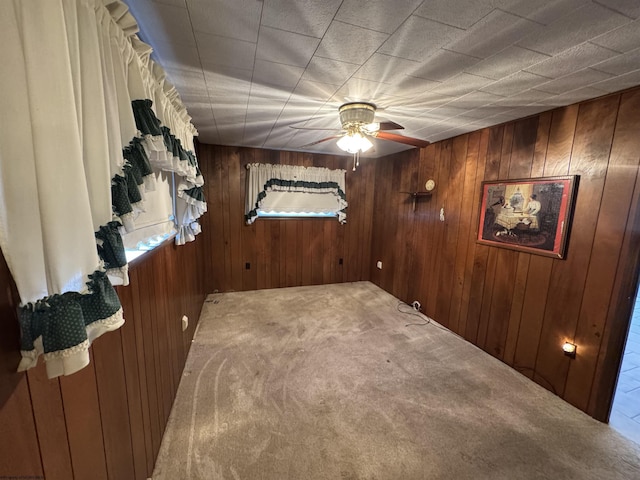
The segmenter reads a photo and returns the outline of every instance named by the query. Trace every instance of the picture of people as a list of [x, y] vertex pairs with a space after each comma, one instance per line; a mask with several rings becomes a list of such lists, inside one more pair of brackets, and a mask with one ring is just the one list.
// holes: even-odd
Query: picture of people
[[571, 213], [577, 180], [576, 176], [516, 180], [488, 181], [482, 183], [482, 201], [479, 225], [478, 242], [490, 245], [508, 248], [560, 258], [564, 258]]

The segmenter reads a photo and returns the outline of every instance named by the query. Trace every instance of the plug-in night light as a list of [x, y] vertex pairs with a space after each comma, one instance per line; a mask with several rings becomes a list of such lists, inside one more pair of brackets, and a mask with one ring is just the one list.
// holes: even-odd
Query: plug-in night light
[[574, 344], [570, 342], [565, 342], [562, 347], [564, 354], [572, 358], [575, 358], [577, 346]]

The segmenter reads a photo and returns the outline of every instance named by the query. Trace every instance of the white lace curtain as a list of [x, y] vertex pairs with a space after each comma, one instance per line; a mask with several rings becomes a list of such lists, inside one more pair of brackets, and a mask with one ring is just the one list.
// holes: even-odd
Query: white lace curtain
[[258, 216], [258, 211], [274, 211], [280, 213], [312, 213], [335, 214], [341, 223], [346, 223], [346, 210], [347, 206], [345, 190], [345, 170], [337, 169], [333, 170], [328, 168], [265, 164], [248, 164], [248, 169], [245, 205], [245, 219], [248, 224], [253, 223]]
[[[0, 244], [20, 294], [22, 370], [35, 366], [39, 354], [44, 354], [49, 377], [72, 373], [89, 364], [89, 342], [104, 332], [118, 328], [123, 323], [122, 310], [111, 283], [128, 284], [121, 233], [143, 227], [157, 233], [178, 229], [177, 243], [191, 240], [198, 231], [197, 218], [206, 208], [200, 187], [203, 183], [193, 151], [193, 136], [196, 132], [175, 91], [149, 56], [151, 49], [136, 37], [137, 24], [122, 2], [110, 0], [3, 0], [0, 4], [0, 62], [3, 66], [0, 84]], [[170, 171], [178, 175], [181, 218], [173, 226]]]

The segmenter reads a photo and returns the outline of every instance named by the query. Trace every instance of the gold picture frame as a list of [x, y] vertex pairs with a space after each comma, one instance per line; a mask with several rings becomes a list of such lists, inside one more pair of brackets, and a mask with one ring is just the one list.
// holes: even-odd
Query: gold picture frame
[[578, 180], [578, 175], [508, 180], [483, 181], [477, 243], [552, 257], [561, 259], [565, 258]]

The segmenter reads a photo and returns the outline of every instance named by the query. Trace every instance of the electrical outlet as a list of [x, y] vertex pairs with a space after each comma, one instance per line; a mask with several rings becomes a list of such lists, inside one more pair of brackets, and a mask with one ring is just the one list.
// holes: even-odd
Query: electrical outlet
[[379, 269], [382, 269], [382, 261], [377, 261], [376, 267]]
[[189, 321], [188, 317], [185, 315], [183, 315], [182, 320], [182, 331], [186, 331], [188, 327]]
[[416, 300], [412, 302], [412, 307], [417, 311], [421, 311], [421, 306], [420, 302]]

